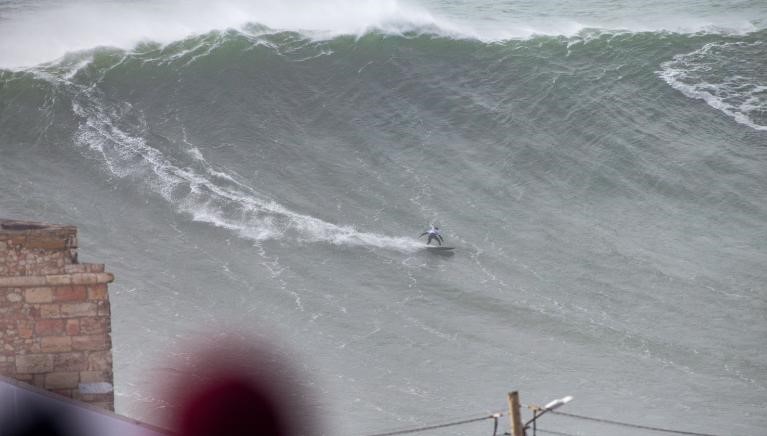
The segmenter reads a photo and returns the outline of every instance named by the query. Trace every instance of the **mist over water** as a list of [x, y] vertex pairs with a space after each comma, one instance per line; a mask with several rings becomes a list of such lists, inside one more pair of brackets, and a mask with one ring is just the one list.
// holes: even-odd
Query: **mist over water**
[[[82, 261], [104, 262], [117, 279], [111, 287], [117, 412], [158, 423], [165, 408], [151, 381], [169, 376], [176, 344], [221, 330], [244, 330], [278, 345], [315, 378], [306, 383], [319, 395], [329, 434], [361, 434], [477, 416], [505, 409], [505, 392], [519, 390], [526, 405], [573, 394], [568, 412], [681, 430], [717, 434], [757, 434], [765, 427], [767, 323], [767, 153], [767, 12], [761, 2], [638, 4], [627, 2], [416, 2], [102, 2], [0, 2], [0, 216], [78, 225]], [[616, 435], [616, 428], [547, 415], [540, 428], [574, 434]], [[417, 236], [431, 223], [440, 225], [454, 256], [426, 252]], [[488, 422], [457, 428], [454, 435], [490, 431]]]

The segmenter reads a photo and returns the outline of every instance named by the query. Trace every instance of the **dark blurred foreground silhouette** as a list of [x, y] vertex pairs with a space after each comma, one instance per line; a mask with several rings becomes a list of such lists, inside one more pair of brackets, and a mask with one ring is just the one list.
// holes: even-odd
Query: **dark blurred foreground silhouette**
[[87, 413], [100, 415], [102, 419], [96, 420], [75, 411], [81, 407], [61, 398], [50, 398], [46, 401], [3, 401], [4, 397], [0, 395], [0, 436], [88, 436], [177, 434], [182, 436], [243, 435], [295, 436], [324, 434], [310, 406], [312, 404], [302, 378], [287, 358], [265, 343], [234, 334], [220, 334], [201, 343], [188, 344], [172, 364], [173, 371], [157, 380], [158, 394], [169, 406], [164, 429], [136, 426], [134, 431], [125, 429], [125, 420], [108, 412], [89, 409]]

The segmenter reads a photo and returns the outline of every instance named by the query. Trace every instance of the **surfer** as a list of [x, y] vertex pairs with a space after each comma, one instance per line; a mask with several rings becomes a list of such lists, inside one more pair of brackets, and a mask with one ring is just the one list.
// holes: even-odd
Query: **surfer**
[[428, 235], [427, 242], [428, 246], [433, 239], [437, 241], [440, 246], [442, 245], [443, 239], [440, 232], [439, 228], [431, 224], [431, 227], [420, 235], [419, 234], [419, 238], [425, 235]]

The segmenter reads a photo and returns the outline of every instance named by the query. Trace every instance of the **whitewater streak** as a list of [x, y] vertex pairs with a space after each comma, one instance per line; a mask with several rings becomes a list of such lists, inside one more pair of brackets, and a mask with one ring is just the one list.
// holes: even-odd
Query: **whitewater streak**
[[[82, 121], [75, 136], [76, 143], [98, 153], [102, 158], [110, 173], [120, 178], [135, 176], [146, 180], [151, 189], [183, 213], [190, 215], [194, 220], [230, 230], [245, 238], [257, 241], [290, 237], [303, 242], [323, 242], [341, 246], [360, 246], [390, 249], [405, 252], [413, 252], [422, 247], [422, 242], [410, 237], [394, 237], [372, 233], [359, 232], [352, 226], [343, 226], [329, 223], [317, 218], [292, 211], [237, 180], [231, 175], [211, 167], [197, 147], [190, 148], [188, 152], [201, 167], [202, 171], [187, 167], [182, 168], [174, 164], [158, 150], [148, 145], [143, 137], [127, 133], [113, 122], [132, 110], [130, 103], [123, 103], [122, 107], [108, 107], [93, 87], [84, 87], [58, 78], [54, 83], [59, 86], [66, 83], [73, 88], [75, 97], [72, 104], [73, 111]], [[192, 146], [184, 134], [183, 142]], [[49, 76], [38, 76], [50, 80]]]
[[[767, 110], [767, 76], [759, 77], [758, 74], [764, 74], [764, 61], [767, 57], [767, 44], [758, 41], [750, 44], [741, 42], [727, 43], [708, 43], [701, 48], [690, 53], [677, 55], [671, 60], [661, 64], [661, 70], [655, 73], [671, 86], [690, 98], [704, 100], [709, 106], [726, 114], [738, 122], [756, 130], [767, 131], [767, 121], [763, 115]], [[737, 50], [745, 51], [752, 56], [732, 63]], [[729, 71], [726, 77], [721, 76], [721, 71]], [[720, 74], [711, 74], [712, 71]]]

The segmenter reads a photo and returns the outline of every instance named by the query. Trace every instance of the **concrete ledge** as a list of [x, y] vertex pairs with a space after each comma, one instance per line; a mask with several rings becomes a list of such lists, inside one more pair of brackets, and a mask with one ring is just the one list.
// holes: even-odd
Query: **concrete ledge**
[[80, 273], [57, 275], [23, 276], [0, 277], [0, 288], [23, 288], [32, 287], [80, 285], [90, 285], [111, 283], [114, 279], [114, 274], [103, 272], [101, 273]]

